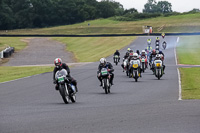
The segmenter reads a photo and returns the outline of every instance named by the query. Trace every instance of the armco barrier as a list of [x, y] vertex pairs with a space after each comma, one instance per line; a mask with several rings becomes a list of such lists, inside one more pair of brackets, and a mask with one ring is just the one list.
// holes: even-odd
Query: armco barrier
[[1, 51], [1, 58], [9, 58], [14, 52], [14, 47], [9, 47], [5, 49], [6, 50]]
[[[106, 34], [90, 35], [68, 35], [62, 34], [46, 35], [42, 35], [38, 34], [32, 35], [14, 35], [0, 34], [0, 37], [108, 37], [123, 36], [161, 36], [162, 33], [154, 33], [148, 34], [144, 33], [146, 34]], [[181, 36], [196, 35], [200, 35], [200, 32], [195, 32], [193, 33], [165, 33], [166, 36]]]

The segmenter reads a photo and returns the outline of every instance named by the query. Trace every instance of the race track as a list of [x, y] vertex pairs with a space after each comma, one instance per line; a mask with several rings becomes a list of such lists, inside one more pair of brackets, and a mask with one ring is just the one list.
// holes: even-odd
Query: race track
[[[115, 72], [114, 85], [111, 89], [111, 94], [105, 94], [103, 89], [98, 85], [100, 84], [96, 76], [96, 73], [99, 62], [77, 67], [71, 69], [71, 74], [78, 82], [79, 91], [77, 95], [77, 103], [68, 105], [64, 104], [60, 95], [54, 88], [52, 81], [52, 73], [47, 73], [5, 83], [0, 83], [0, 133], [76, 133], [161, 133], [198, 133], [200, 130], [200, 105], [198, 100], [185, 101], [187, 100], [179, 101], [179, 87], [177, 69], [175, 58], [174, 46], [176, 45], [177, 37], [165, 37], [168, 44], [166, 51], [164, 49], [166, 70], [164, 76], [159, 80], [154, 76], [150, 70], [147, 70], [136, 83], [133, 79], [129, 78], [123, 73], [120, 65], [114, 65], [112, 60], [112, 56], [107, 58], [114, 66]], [[135, 51], [139, 49], [140, 51], [145, 48], [147, 37], [140, 37], [129, 46], [120, 51], [121, 55], [125, 54], [127, 48], [129, 47]], [[153, 42], [155, 42], [155, 37], [151, 37]]]

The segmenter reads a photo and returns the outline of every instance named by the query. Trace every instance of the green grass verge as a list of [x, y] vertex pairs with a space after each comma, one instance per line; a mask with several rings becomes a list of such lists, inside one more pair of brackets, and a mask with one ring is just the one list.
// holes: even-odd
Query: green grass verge
[[67, 48], [67, 50], [73, 52], [78, 62], [91, 62], [98, 61], [100, 58], [109, 56], [113, 54], [117, 49], [121, 49], [126, 46], [130, 44], [136, 37], [94, 37], [76, 38], [57, 37], [59, 38], [52, 38], [65, 44], [66, 44]]
[[178, 47], [177, 46], [178, 62], [180, 64], [187, 64], [196, 65], [200, 65], [200, 60], [199, 56], [200, 50], [200, 36], [189, 36], [185, 37], [181, 37], [180, 40]]
[[[194, 14], [190, 14], [180, 15], [165, 17], [160, 17], [147, 19], [136, 21], [116, 21], [111, 18], [105, 19], [100, 19], [88, 21], [86, 21], [82, 23], [70, 25], [53, 27], [48, 28], [34, 29], [10, 30], [8, 32], [2, 31], [0, 31], [0, 34], [117, 34], [115, 33], [121, 34], [140, 33], [144, 32], [142, 30], [142, 26], [148, 25], [153, 26], [153, 31], [156, 32], [199, 32], [200, 30], [200, 13], [196, 13]], [[164, 28], [160, 31], [156, 30], [159, 28], [164, 25]], [[88, 23], [90, 23], [90, 26], [88, 26]]]
[[34, 75], [47, 72], [51, 72], [53, 71], [53, 67], [42, 66], [40, 67], [13, 67], [5, 66], [1, 66], [0, 69], [0, 82], [3, 82], [17, 79], [25, 77]]
[[27, 42], [26, 42], [25, 38], [19, 37], [0, 37], [0, 51], [1, 51], [7, 47], [10, 46], [10, 47], [14, 47], [16, 51], [22, 50], [23, 49], [27, 46]]
[[180, 68], [181, 75], [182, 91], [182, 99], [200, 99], [200, 75], [199, 77], [200, 72], [200, 68]]

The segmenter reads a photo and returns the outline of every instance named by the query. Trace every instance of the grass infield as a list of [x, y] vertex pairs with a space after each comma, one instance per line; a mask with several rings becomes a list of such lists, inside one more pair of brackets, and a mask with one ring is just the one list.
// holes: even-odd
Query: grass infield
[[199, 83], [200, 79], [200, 68], [179, 68], [181, 73], [181, 77], [182, 93], [182, 99], [200, 99], [200, 81]]
[[56, 38], [52, 38], [63, 43], [67, 45], [66, 46], [67, 50], [73, 52], [78, 62], [94, 62], [99, 60], [100, 58], [109, 56], [113, 54], [117, 50], [119, 50], [128, 45], [136, 39], [136, 37], [86, 37], [82, 38], [74, 37], [76, 38], [63, 37], [60, 37]]
[[17, 79], [25, 77], [34, 75], [43, 73], [47, 72], [51, 72], [53, 71], [53, 67], [42, 66], [38, 67], [17, 67], [5, 66], [1, 66], [0, 69], [0, 82], [3, 82]]

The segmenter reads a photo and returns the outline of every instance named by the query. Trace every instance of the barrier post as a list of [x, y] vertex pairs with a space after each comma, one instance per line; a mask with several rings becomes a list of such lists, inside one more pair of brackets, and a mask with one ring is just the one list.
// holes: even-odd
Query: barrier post
[[3, 55], [3, 51], [0, 52], [0, 57], [3, 58], [4, 58]]

